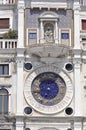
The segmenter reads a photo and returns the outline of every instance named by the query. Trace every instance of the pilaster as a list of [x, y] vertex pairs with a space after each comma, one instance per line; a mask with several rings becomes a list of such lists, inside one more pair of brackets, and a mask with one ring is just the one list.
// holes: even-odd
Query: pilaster
[[24, 47], [24, 0], [19, 0], [18, 3], [18, 46], [17, 44], [18, 48], [20, 48]]
[[75, 9], [74, 10], [74, 49], [77, 49], [75, 48], [80, 49], [80, 17], [79, 10], [81, 9], [77, 8]]
[[74, 64], [74, 85], [75, 95], [74, 93], [75, 97], [75, 116], [80, 116], [81, 114], [81, 70], [80, 72], [81, 68], [81, 62], [80, 55], [78, 58], [78, 55], [76, 59], [76, 55], [75, 58], [73, 62]]
[[8, 1], [7, 0], [3, 0], [2, 2], [3, 4], [7, 4]]
[[24, 124], [23, 119], [18, 117], [16, 120], [16, 130], [24, 130]]
[[74, 130], [83, 130], [82, 122], [75, 122], [74, 125]]
[[22, 115], [23, 113], [23, 89], [24, 85], [23, 72], [24, 56], [24, 50], [22, 49], [18, 49], [17, 52], [18, 50], [17, 55], [16, 61], [17, 63], [17, 91], [16, 89], [17, 93], [17, 113], [16, 111], [17, 115]]

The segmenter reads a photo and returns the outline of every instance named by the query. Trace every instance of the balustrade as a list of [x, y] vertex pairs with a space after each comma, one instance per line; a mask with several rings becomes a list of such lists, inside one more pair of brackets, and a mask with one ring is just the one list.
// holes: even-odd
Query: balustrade
[[0, 4], [8, 4], [6, 5], [10, 4], [11, 5], [16, 3], [16, 0], [0, 0]]
[[9, 39], [0, 39], [0, 49], [7, 49], [11, 48], [9, 49], [16, 48], [17, 48], [17, 40], [11, 39], [7, 40]]

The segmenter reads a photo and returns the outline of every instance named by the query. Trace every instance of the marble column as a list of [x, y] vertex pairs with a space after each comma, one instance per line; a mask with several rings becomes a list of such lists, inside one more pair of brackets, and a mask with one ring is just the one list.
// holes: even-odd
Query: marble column
[[40, 43], [44, 43], [44, 29], [43, 22], [44, 21], [40, 20]]
[[58, 21], [56, 19], [55, 24], [55, 43], [58, 44], [58, 22], [57, 24]]

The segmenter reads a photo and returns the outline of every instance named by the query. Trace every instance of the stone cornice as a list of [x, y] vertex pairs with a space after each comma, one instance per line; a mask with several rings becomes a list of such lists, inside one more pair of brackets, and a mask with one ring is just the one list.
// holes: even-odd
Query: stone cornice
[[28, 115], [27, 117], [24, 117], [25, 122], [29, 121], [34, 122], [38, 122], [42, 123], [40, 122], [53, 123], [58, 123], [56, 122], [61, 123], [65, 122], [64, 123], [68, 122], [66, 123], [74, 121], [77, 122], [81, 122], [85, 120], [86, 120], [86, 117], [81, 116], [83, 117], [76, 117], [72, 116], [68, 117], [69, 116], [65, 117], [54, 117], [52, 116], [51, 118], [47, 116], [48, 117], [29, 117], [28, 119]]
[[61, 8], [67, 8], [67, 3], [65, 2], [31, 2], [31, 8], [37, 7], [40, 8], [47, 8], [45, 7], [50, 8], [58, 8], [56, 9]]

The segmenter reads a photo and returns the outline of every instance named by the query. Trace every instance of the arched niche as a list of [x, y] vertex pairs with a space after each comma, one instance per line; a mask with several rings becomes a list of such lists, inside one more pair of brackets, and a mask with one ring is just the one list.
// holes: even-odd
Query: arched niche
[[38, 19], [39, 19], [40, 31], [40, 43], [52, 43], [50, 42], [54, 43], [58, 43], [58, 24], [59, 18], [58, 14], [52, 11], [48, 11], [41, 13]]

